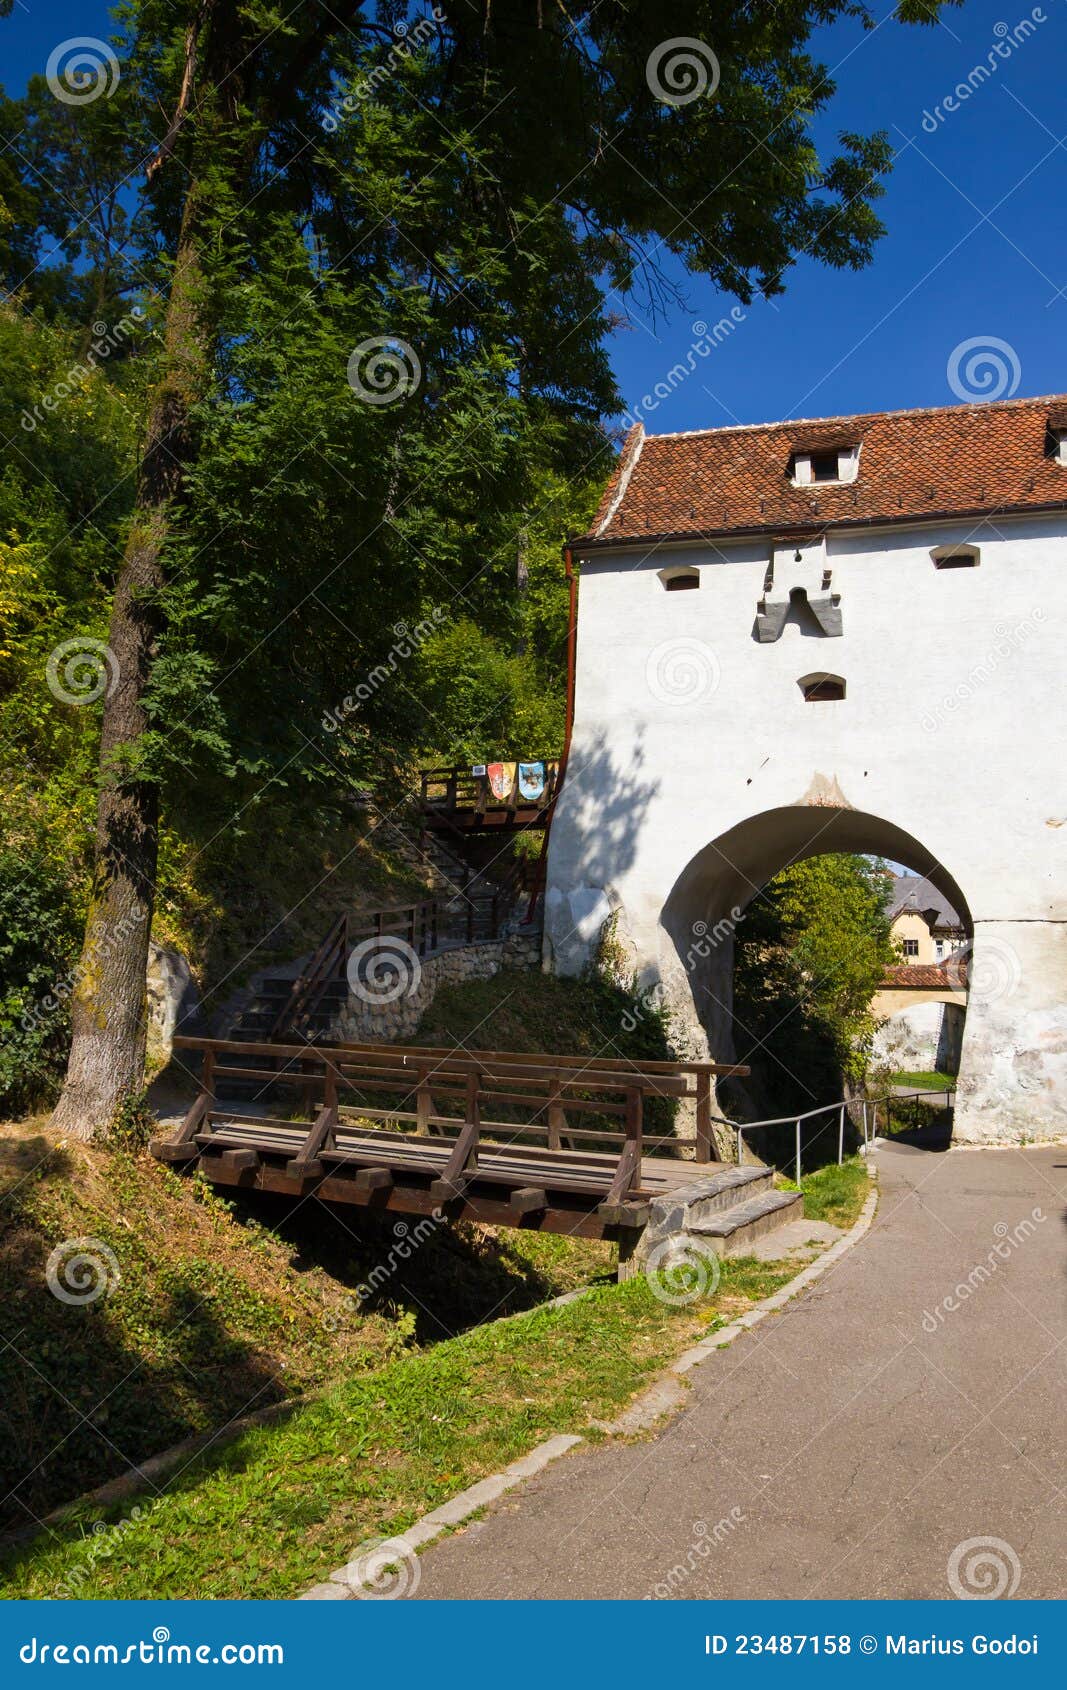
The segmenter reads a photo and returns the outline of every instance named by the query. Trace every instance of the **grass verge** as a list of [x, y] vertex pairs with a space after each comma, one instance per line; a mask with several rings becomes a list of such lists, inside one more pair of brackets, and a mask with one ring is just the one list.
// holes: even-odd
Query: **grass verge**
[[[5, 1596], [122, 1598], [179, 1597], [289, 1597], [323, 1578], [367, 1539], [399, 1534], [419, 1516], [557, 1432], [588, 1433], [591, 1420], [611, 1418], [682, 1349], [728, 1322], [794, 1276], [794, 1264], [726, 1259], [715, 1295], [700, 1304], [677, 1308], [658, 1300], [643, 1275], [621, 1286], [603, 1284], [564, 1308], [536, 1310], [520, 1319], [483, 1325], [419, 1354], [399, 1355], [373, 1371], [345, 1379], [294, 1410], [285, 1422], [250, 1429], [229, 1447], [201, 1456], [133, 1509], [88, 1510], [9, 1555], [0, 1565], [0, 1588]], [[805, 1179], [805, 1208], [842, 1225], [858, 1211], [866, 1190], [866, 1169], [857, 1162], [822, 1170]]]
[[[615, 1248], [606, 1243], [468, 1226], [440, 1227], [411, 1244], [403, 1218], [339, 1213], [316, 1200], [224, 1199], [202, 1180], [180, 1177], [147, 1156], [60, 1140], [44, 1122], [0, 1128], [0, 1384], [8, 1481], [0, 1490], [0, 1531], [20, 1527], [186, 1437], [214, 1431], [228, 1419], [379, 1367], [399, 1353], [426, 1347], [497, 1315], [529, 1308], [614, 1271]], [[84, 1257], [86, 1278], [62, 1265], [74, 1254]]]
[[830, 1164], [802, 1177], [801, 1187], [803, 1194], [805, 1219], [822, 1221], [843, 1229], [851, 1228], [858, 1217], [870, 1188], [870, 1176], [864, 1158], [857, 1156], [846, 1159], [841, 1165]]

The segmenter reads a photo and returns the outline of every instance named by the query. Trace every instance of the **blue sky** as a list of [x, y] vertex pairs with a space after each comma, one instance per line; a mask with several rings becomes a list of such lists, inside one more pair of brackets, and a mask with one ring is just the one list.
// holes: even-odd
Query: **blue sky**
[[[750, 307], [741, 321], [645, 419], [652, 432], [875, 409], [958, 403], [947, 369], [955, 349], [965, 342], [1003, 342], [1010, 350], [976, 371], [1003, 390], [981, 389], [981, 396], [1028, 395], [1067, 390], [1067, 258], [1067, 211], [1062, 84], [1067, 57], [1067, 0], [1042, 0], [1035, 13], [1025, 0], [966, 0], [931, 28], [906, 28], [888, 21], [869, 33], [852, 21], [820, 32], [815, 44], [839, 88], [816, 133], [820, 146], [829, 151], [837, 130], [885, 128], [900, 154], [879, 211], [888, 229], [871, 266], [859, 274], [833, 272], [803, 259], [791, 274], [785, 296]], [[630, 305], [630, 326], [613, 336], [613, 358], [626, 403], [636, 406], [691, 349], [695, 322], [715, 323], [734, 301], [674, 266], [687, 302], [656, 322]], [[0, 63], [8, 90], [17, 93], [58, 42], [72, 35], [107, 35], [107, 6], [96, 0], [17, 0], [13, 16], [0, 25]], [[955, 113], [922, 122], [1006, 34], [1030, 17], [1045, 18]]]

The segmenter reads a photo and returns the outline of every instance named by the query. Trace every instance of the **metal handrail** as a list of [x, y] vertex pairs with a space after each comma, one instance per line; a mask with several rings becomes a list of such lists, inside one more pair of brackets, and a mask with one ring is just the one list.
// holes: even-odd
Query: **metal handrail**
[[[838, 1166], [844, 1161], [844, 1134], [846, 1113], [855, 1104], [862, 1105], [862, 1123], [865, 1155], [877, 1134], [877, 1112], [880, 1104], [885, 1104], [887, 1131], [889, 1120], [889, 1111], [893, 1101], [905, 1101], [932, 1096], [946, 1100], [946, 1107], [951, 1107], [947, 1100], [955, 1097], [956, 1087], [918, 1089], [871, 1099], [840, 1100], [797, 1115], [791, 1114], [755, 1122], [734, 1122], [725, 1117], [711, 1116], [713, 1120], [732, 1129], [737, 1139], [737, 1164], [742, 1162], [745, 1132], [792, 1123], [796, 1126], [794, 1157], [796, 1182], [799, 1187], [801, 1178], [802, 1124], [818, 1115], [838, 1113]], [[873, 1118], [873, 1129], [869, 1127], [868, 1112], [870, 1107]]]

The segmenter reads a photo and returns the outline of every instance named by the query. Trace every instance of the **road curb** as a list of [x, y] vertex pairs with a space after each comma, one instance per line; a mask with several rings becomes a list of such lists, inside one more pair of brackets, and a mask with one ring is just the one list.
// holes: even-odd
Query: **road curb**
[[[808, 1265], [782, 1288], [756, 1305], [736, 1321], [685, 1351], [612, 1422], [594, 1422], [595, 1429], [611, 1436], [632, 1436], [680, 1408], [685, 1397], [679, 1381], [691, 1370], [803, 1292], [861, 1240], [871, 1226], [878, 1202], [877, 1167], [868, 1163], [872, 1187], [852, 1228], [816, 1261]], [[475, 1514], [586, 1440], [575, 1434], [557, 1434], [497, 1473], [476, 1482], [387, 1542], [390, 1554], [397, 1563], [407, 1561], [413, 1565], [417, 1552]], [[295, 1600], [354, 1600], [360, 1596], [356, 1557]], [[555, 1302], [573, 1301], [574, 1292]]]

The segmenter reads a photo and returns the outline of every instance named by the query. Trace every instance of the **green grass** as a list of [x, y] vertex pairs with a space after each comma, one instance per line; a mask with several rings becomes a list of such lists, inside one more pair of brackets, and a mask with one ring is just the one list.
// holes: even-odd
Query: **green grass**
[[[611, 1418], [685, 1346], [725, 1324], [793, 1277], [794, 1264], [728, 1258], [712, 1298], [680, 1309], [660, 1302], [642, 1275], [621, 1286], [602, 1282], [612, 1267], [612, 1245], [530, 1233], [442, 1227], [413, 1257], [414, 1281], [390, 1288], [381, 1308], [363, 1307], [344, 1294], [393, 1237], [355, 1239], [343, 1228], [334, 1258], [320, 1242], [322, 1215], [302, 1234], [241, 1218], [208, 1189], [197, 1190], [147, 1159], [70, 1146], [11, 1194], [20, 1246], [8, 1268], [21, 1349], [32, 1353], [36, 1370], [12, 1369], [5, 1406], [18, 1417], [16, 1448], [64, 1439], [46, 1420], [57, 1391], [111, 1407], [63, 1440], [54, 1482], [66, 1488], [38, 1498], [38, 1511], [112, 1474], [115, 1464], [93, 1471], [110, 1435], [128, 1457], [142, 1458], [181, 1436], [298, 1389], [305, 1394], [279, 1422], [247, 1429], [232, 1445], [206, 1452], [153, 1492], [109, 1510], [87, 1505], [0, 1560], [0, 1594], [11, 1597], [290, 1597], [344, 1563], [365, 1539], [398, 1534], [425, 1512], [560, 1431], [590, 1434], [591, 1421]], [[123, 1274], [115, 1295], [73, 1310], [42, 1291], [42, 1253], [49, 1238], [90, 1232], [113, 1247]], [[805, 1213], [845, 1227], [855, 1218], [867, 1189], [866, 1166], [859, 1158], [804, 1176]], [[586, 1297], [559, 1309], [538, 1308], [506, 1322], [491, 1317], [598, 1279]], [[15, 1400], [39, 1371], [43, 1382], [36, 1398]], [[174, 1326], [177, 1304], [193, 1314]]]
[[726, 1262], [714, 1297], [703, 1304], [677, 1310], [657, 1300], [643, 1275], [621, 1286], [601, 1286], [573, 1304], [478, 1328], [421, 1354], [401, 1356], [372, 1373], [343, 1380], [279, 1424], [251, 1429], [226, 1449], [201, 1457], [174, 1480], [160, 1498], [142, 1497], [136, 1519], [131, 1508], [92, 1511], [9, 1555], [0, 1566], [0, 1591], [7, 1597], [44, 1597], [76, 1591], [82, 1598], [291, 1597], [346, 1561], [364, 1539], [397, 1534], [425, 1512], [558, 1431], [588, 1432], [590, 1420], [615, 1414], [677, 1351], [786, 1282], [793, 1268], [740, 1259]]
[[917, 1090], [938, 1091], [949, 1091], [955, 1089], [957, 1081], [956, 1076], [935, 1072], [903, 1072], [890, 1075], [889, 1084], [913, 1087]]
[[801, 1185], [804, 1198], [805, 1219], [824, 1221], [844, 1229], [851, 1227], [857, 1219], [870, 1187], [870, 1180], [866, 1164], [859, 1156], [846, 1159], [841, 1165], [829, 1164], [810, 1174], [803, 1175]]
[[[294, 1205], [260, 1194], [226, 1200], [201, 1180], [181, 1177], [144, 1155], [63, 1142], [43, 1122], [0, 1127], [0, 1390], [10, 1468], [27, 1476], [16, 1493], [0, 1501], [0, 1532], [24, 1525], [182, 1439], [214, 1430], [230, 1418], [377, 1369], [399, 1352], [425, 1348], [493, 1317], [538, 1306], [553, 1296], [615, 1273], [616, 1247], [605, 1242], [461, 1225], [436, 1228], [402, 1259], [396, 1254], [404, 1218], [366, 1214], [340, 1217], [314, 1200]], [[49, 1289], [46, 1266], [57, 1243], [78, 1238], [100, 1241], [88, 1252], [110, 1268], [101, 1296], [83, 1306], [62, 1301]], [[370, 1298], [356, 1294], [373, 1267], [391, 1262], [390, 1274]]]

